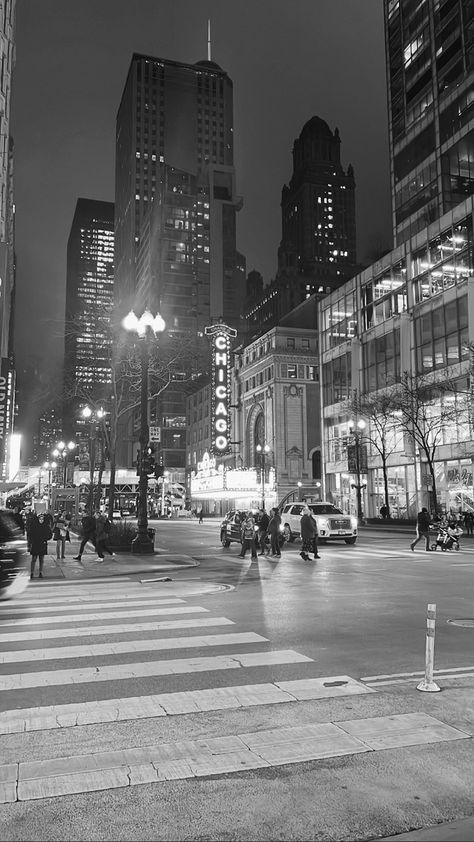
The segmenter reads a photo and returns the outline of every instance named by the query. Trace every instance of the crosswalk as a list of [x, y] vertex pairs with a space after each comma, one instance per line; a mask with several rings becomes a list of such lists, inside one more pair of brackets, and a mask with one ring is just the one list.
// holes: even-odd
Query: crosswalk
[[[199, 597], [212, 593], [213, 585], [188, 582], [137, 582], [129, 580], [32, 587], [13, 603], [1, 606], [0, 628], [0, 738], [26, 739], [30, 732], [54, 732], [109, 723], [190, 715], [204, 716], [211, 711], [245, 710], [267, 705], [291, 705], [339, 696], [371, 694], [377, 690], [349, 676], [320, 677], [315, 660], [291, 648], [274, 648], [268, 638], [198, 604]], [[466, 738], [470, 736], [423, 714], [404, 715], [333, 723], [308, 723], [248, 733], [228, 734], [131, 748], [125, 742], [116, 752], [100, 751], [19, 762], [15, 753], [21, 743], [10, 742], [0, 755], [0, 803], [30, 799], [271, 766], [437, 740]], [[385, 742], [376, 742], [379, 733], [385, 733]]]

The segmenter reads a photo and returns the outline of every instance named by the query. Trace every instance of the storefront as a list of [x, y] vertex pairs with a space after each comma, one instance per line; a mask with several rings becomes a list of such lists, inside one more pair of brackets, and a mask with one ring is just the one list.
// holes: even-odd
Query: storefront
[[266, 511], [276, 505], [275, 472], [273, 468], [269, 468], [263, 482], [260, 472], [255, 468], [225, 468], [223, 464], [218, 465], [215, 457], [211, 456], [206, 452], [197, 467], [197, 471], [191, 473], [190, 479], [191, 501], [191, 508], [209, 515], [224, 515], [228, 510], [241, 509], [260, 509], [264, 498]]

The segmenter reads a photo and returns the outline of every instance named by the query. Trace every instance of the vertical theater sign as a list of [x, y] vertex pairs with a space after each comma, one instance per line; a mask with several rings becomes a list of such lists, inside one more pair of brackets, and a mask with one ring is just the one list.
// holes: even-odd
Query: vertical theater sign
[[216, 457], [225, 455], [229, 451], [230, 437], [230, 418], [229, 409], [231, 389], [230, 378], [230, 339], [236, 337], [238, 331], [220, 323], [205, 328], [205, 333], [209, 337], [211, 346], [211, 451]]

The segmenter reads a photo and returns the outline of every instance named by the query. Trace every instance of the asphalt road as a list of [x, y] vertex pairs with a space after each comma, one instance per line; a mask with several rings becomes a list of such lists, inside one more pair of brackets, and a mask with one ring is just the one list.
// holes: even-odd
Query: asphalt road
[[[356, 546], [331, 543], [320, 547], [321, 561], [303, 562], [297, 544], [286, 545], [280, 560], [259, 557], [257, 564], [237, 558], [239, 546], [220, 547], [218, 520], [157, 522], [157, 550], [179, 552], [196, 558], [200, 566], [171, 573], [172, 582], [140, 583], [141, 575], [103, 583], [95, 581], [41, 583], [27, 591], [24, 598], [1, 608], [0, 652], [10, 653], [0, 669], [6, 683], [0, 696], [0, 713], [44, 706], [77, 703], [80, 708], [101, 700], [176, 693], [336, 676], [367, 679], [368, 694], [154, 717], [59, 728], [46, 727], [27, 733], [11, 733], [0, 736], [0, 765], [110, 751], [299, 726], [424, 713], [470, 736], [474, 733], [472, 689], [474, 627], [455, 626], [448, 620], [473, 618], [474, 539], [465, 539], [459, 553], [425, 553], [419, 544], [414, 554], [409, 549], [410, 536], [364, 530]], [[309, 761], [193, 778], [0, 805], [0, 838], [6, 840], [195, 840], [364, 840], [380, 838], [472, 815], [474, 796], [472, 739], [457, 739]], [[416, 682], [399, 678], [399, 674], [424, 671], [426, 603], [437, 603], [435, 668], [460, 671], [456, 676], [442, 675], [442, 693], [417, 693]], [[197, 659], [239, 652], [239, 668], [153, 674], [154, 666], [185, 657], [194, 667]], [[188, 636], [224, 632], [258, 634], [268, 642], [203, 646]], [[132, 629], [131, 623], [167, 621], [165, 598], [182, 600], [169, 606], [172, 623], [226, 621], [227, 627]], [[271, 652], [297, 653], [280, 664], [245, 665], [245, 656], [266, 648]], [[91, 651], [87, 656], [68, 648], [86, 644], [117, 648], [111, 655]], [[99, 675], [112, 663], [120, 672], [133, 662], [135, 674]], [[95, 670], [97, 680], [78, 678], [75, 669]], [[175, 640], [186, 636], [186, 647], [177, 651]], [[136, 643], [139, 651], [119, 651], [130, 642]], [[227, 586], [208, 593], [212, 582]], [[166, 644], [159, 652], [151, 648], [160, 640]], [[388, 684], [379, 684], [377, 676], [387, 676]]]

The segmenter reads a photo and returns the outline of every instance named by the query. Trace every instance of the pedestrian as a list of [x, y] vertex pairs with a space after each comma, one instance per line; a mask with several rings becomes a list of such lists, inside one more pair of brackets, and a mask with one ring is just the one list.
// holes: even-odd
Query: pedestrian
[[40, 513], [32, 518], [27, 534], [28, 540], [29, 550], [31, 554], [31, 564], [30, 579], [34, 579], [34, 572], [37, 559], [39, 559], [39, 578], [43, 578], [43, 571], [44, 557], [48, 550], [47, 545], [48, 540], [52, 538], [52, 532], [44, 514]]
[[388, 515], [388, 511], [389, 511], [386, 505], [385, 504], [381, 506], [380, 510], [380, 514], [383, 520], [387, 519]]
[[270, 536], [270, 547], [271, 557], [281, 557], [280, 544], [280, 537], [281, 517], [277, 508], [273, 507], [271, 511], [272, 512], [268, 527], [268, 533]]
[[104, 557], [104, 551], [108, 553], [111, 556], [115, 556], [108, 545], [109, 536], [111, 524], [107, 516], [97, 511], [95, 518], [96, 534], [96, 547], [98, 556], [96, 560], [103, 563]]
[[268, 533], [268, 529], [270, 518], [263, 507], [260, 512], [258, 523], [258, 540], [260, 551], [258, 555], [262, 556], [267, 554], [268, 556], [269, 551], [266, 544]]
[[199, 512], [199, 521], [198, 519], [199, 524], [203, 523], [203, 513], [202, 508]]
[[474, 521], [474, 517], [473, 512], [468, 510], [469, 511], [466, 511], [464, 520], [466, 529], [466, 534], [468, 535], [472, 535], [473, 533]]
[[426, 551], [430, 551], [429, 537], [430, 517], [427, 508], [423, 507], [417, 516], [417, 539], [410, 544], [410, 547], [413, 552], [417, 543], [424, 538], [426, 543]]
[[67, 541], [70, 541], [70, 536], [69, 532], [70, 520], [69, 516], [61, 510], [57, 514], [54, 520], [53, 527], [53, 538], [56, 542], [56, 553], [57, 559], [65, 559], [65, 546]]
[[251, 557], [253, 561], [257, 559], [256, 545], [255, 536], [256, 536], [255, 529], [255, 522], [253, 517], [250, 512], [246, 516], [242, 524], [241, 531], [241, 540], [242, 544], [241, 551], [239, 557], [244, 559], [247, 549], [251, 549]]
[[308, 553], [312, 552], [314, 555], [314, 559], [319, 559], [320, 557], [317, 550], [317, 538], [318, 534], [316, 521], [311, 512], [308, 506], [304, 506], [300, 524], [300, 532], [302, 540], [302, 549], [299, 555], [306, 561], [311, 561]]
[[78, 555], [73, 559], [80, 561], [86, 545], [90, 541], [96, 550], [96, 521], [94, 516], [85, 514], [81, 521], [82, 537]]

